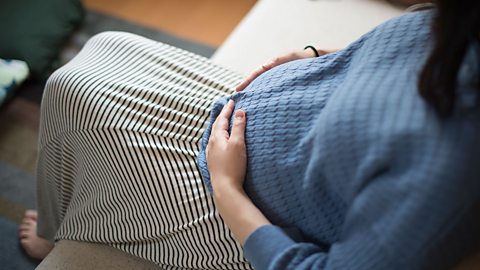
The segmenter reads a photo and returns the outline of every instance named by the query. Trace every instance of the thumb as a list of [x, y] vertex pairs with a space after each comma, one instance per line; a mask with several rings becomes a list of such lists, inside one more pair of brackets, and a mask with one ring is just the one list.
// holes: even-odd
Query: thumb
[[244, 138], [246, 123], [246, 116], [245, 112], [241, 110], [237, 110], [235, 113], [235, 116], [232, 127], [230, 138], [235, 140], [239, 142], [244, 142]]

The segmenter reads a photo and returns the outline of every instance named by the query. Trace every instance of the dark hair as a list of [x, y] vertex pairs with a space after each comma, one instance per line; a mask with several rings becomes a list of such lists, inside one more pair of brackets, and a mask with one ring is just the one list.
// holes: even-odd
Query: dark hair
[[[476, 0], [437, 0], [436, 16], [433, 23], [434, 41], [434, 45], [433, 50], [424, 67], [419, 79], [419, 93], [428, 103], [432, 105], [438, 114], [443, 117], [448, 117], [452, 113], [456, 99], [455, 92], [456, 92], [458, 72], [468, 50], [474, 42], [478, 42], [480, 34], [480, 1]], [[480, 95], [480, 82], [477, 81], [477, 88]], [[477, 79], [480, 78], [480, 71], [477, 70], [478, 74]]]

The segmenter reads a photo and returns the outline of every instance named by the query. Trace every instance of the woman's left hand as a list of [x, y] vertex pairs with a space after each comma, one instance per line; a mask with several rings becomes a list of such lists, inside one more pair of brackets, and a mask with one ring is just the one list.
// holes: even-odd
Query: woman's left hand
[[233, 122], [231, 133], [228, 132], [229, 125], [229, 121], [234, 109], [234, 101], [230, 100], [224, 107], [214, 123], [212, 129], [206, 151], [207, 162], [213, 189], [215, 193], [225, 188], [229, 189], [233, 188], [238, 191], [243, 191], [243, 184], [246, 172], [246, 165], [247, 161], [245, 141], [244, 137], [246, 122], [245, 112], [238, 110], [235, 113], [235, 118]]
[[219, 212], [225, 222], [239, 242], [243, 245], [249, 235], [262, 226], [270, 224], [268, 220], [258, 208], [253, 203], [243, 189], [243, 185], [246, 172], [247, 160], [245, 140], [245, 133], [246, 119], [245, 112], [238, 110], [235, 113], [235, 117], [230, 135], [228, 131], [229, 125], [229, 121], [234, 109], [234, 103], [231, 99], [224, 107], [214, 123], [212, 129], [206, 151], [207, 160], [210, 177], [214, 193], [214, 199]]

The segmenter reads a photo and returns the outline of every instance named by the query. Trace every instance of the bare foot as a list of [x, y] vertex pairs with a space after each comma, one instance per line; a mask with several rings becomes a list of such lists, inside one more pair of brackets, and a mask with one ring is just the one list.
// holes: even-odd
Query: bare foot
[[19, 236], [20, 242], [27, 254], [33, 258], [42, 260], [47, 256], [49, 252], [53, 249], [54, 245], [53, 243], [47, 240], [37, 236], [37, 231], [36, 233], [37, 225], [37, 211], [31, 210], [26, 210], [22, 223], [19, 228]]

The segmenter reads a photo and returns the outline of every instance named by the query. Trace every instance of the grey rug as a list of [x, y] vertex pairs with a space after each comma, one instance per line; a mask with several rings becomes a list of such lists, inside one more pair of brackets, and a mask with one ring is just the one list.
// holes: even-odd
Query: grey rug
[[18, 238], [18, 223], [24, 209], [30, 209], [35, 208], [36, 202], [35, 181], [34, 177], [4, 162], [0, 162], [0, 197], [1, 201], [0, 208], [0, 233], [1, 237], [0, 246], [0, 269], [17, 269], [22, 270], [35, 269], [39, 261], [33, 260], [28, 257], [20, 246]]

